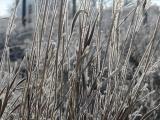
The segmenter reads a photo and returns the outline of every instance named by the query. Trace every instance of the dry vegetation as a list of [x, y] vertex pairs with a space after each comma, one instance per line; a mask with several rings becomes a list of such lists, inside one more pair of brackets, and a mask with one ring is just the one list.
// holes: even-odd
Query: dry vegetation
[[[104, 9], [101, 3], [98, 9], [93, 8], [90, 0], [81, 0], [79, 9], [72, 20], [69, 10], [67, 0], [41, 0], [42, 2], [36, 11], [40, 16], [36, 16], [34, 30], [32, 37], [32, 44], [27, 46], [27, 51], [22, 60], [14, 62], [11, 59], [11, 41], [16, 40], [12, 36], [15, 28], [16, 14], [16, 6], [10, 18], [6, 34], [4, 48], [1, 59], [0, 68], [0, 118], [3, 120], [160, 120], [160, 100], [159, 96], [160, 76], [159, 71], [160, 71], [159, 47], [160, 11], [155, 14], [154, 19], [151, 19], [155, 9], [150, 7], [148, 0], [142, 0], [131, 7], [123, 7], [122, 0], [115, 0], [112, 9]], [[22, 42], [21, 45], [26, 43]]]

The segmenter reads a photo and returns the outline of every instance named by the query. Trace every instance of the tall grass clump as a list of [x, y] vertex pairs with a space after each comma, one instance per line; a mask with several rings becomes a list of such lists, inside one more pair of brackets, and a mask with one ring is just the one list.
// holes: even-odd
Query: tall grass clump
[[[136, 4], [132, 6], [129, 13], [124, 16], [123, 13], [126, 8], [123, 0], [113, 0], [111, 22], [108, 28], [105, 23], [109, 21], [105, 17], [105, 9], [103, 5], [103, 0], [100, 0], [98, 7], [94, 8], [91, 0], [81, 0], [78, 7], [80, 7], [72, 19], [70, 17], [70, 12], [68, 8], [69, 0], [42, 0], [40, 1], [35, 1], [35, 9], [36, 15], [34, 21], [34, 31], [32, 37], [32, 45], [28, 48], [29, 50], [21, 61], [19, 62], [12, 63], [9, 56], [10, 54], [8, 43], [12, 40], [10, 37], [15, 25], [17, 5], [10, 19], [6, 36], [5, 48], [4, 48], [1, 61], [0, 72], [1, 85], [0, 90], [0, 118], [6, 120], [16, 120], [20, 119], [25, 120], [149, 120], [158, 118], [159, 102], [154, 96], [157, 92], [148, 76], [150, 75], [153, 68], [159, 63], [155, 58], [155, 52], [157, 51], [159, 42], [157, 35], [159, 31], [160, 18], [158, 15], [154, 28], [150, 30], [149, 34], [145, 34], [147, 37], [147, 44], [142, 55], [137, 57], [134, 57], [136, 53], [135, 50], [136, 42], [141, 31], [145, 24], [147, 17], [148, 10], [150, 6], [149, 0], [138, 0]], [[128, 22], [129, 24], [124, 34], [122, 34], [124, 25]], [[25, 68], [25, 75], [20, 76], [21, 70]], [[106, 32], [103, 31], [107, 28]]]

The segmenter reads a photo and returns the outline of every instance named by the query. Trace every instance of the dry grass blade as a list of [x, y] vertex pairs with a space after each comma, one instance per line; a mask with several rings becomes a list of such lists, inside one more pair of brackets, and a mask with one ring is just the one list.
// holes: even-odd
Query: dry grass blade
[[0, 95], [1, 96], [2, 95], [5, 89], [5, 87], [1, 90]]
[[130, 14], [131, 16], [133, 12], [134, 13], [136, 11], [137, 7], [133, 9], [121, 22], [116, 29], [118, 29], [127, 19], [128, 17], [129, 19]]
[[85, 41], [84, 42], [84, 47], [83, 52], [85, 50], [87, 46], [89, 46], [93, 36], [93, 32], [94, 34], [96, 24], [98, 17], [99, 14], [97, 15], [92, 28], [91, 31], [90, 36], [89, 33], [90, 27], [89, 27], [87, 32]]
[[154, 111], [160, 107], [160, 105], [159, 105], [155, 107], [148, 112], [144, 115], [142, 117], [140, 120], [146, 120], [151, 116]]
[[[5, 94], [4, 99], [3, 101], [1, 98], [1, 102], [0, 113], [0, 118], [1, 118], [6, 108], [11, 97], [11, 95], [16, 88], [16, 87], [12, 89], [12, 87], [16, 79], [16, 77], [15, 77], [10, 84], [7, 85], [6, 90], [6, 91], [5, 90], [5, 88], [3, 89], [1, 95], [4, 94]], [[7, 92], [5, 93], [3, 92], [5, 92]], [[21, 83], [21, 82], [20, 81], [20, 83]]]
[[9, 114], [9, 116], [13, 113], [19, 108], [21, 107], [21, 103], [20, 103], [15, 107], [14, 108]]
[[75, 15], [72, 22], [71, 31], [71, 35], [72, 35], [74, 28], [76, 22], [78, 17], [81, 13], [86, 13], [84, 14], [88, 15], [87, 11], [83, 10], [79, 10]]
[[[90, 24], [89, 26], [85, 37], [84, 44], [84, 49], [85, 49], [87, 45], [86, 46], [87, 43], [90, 31]], [[83, 49], [83, 51], [84, 51], [84, 50]]]
[[6, 91], [4, 99], [2, 105], [0, 113], [0, 118], [1, 118], [4, 112], [6, 107], [7, 107], [7, 103], [8, 103], [10, 97], [9, 94], [10, 88], [8, 84]]
[[2, 104], [2, 99], [0, 99], [0, 112], [1, 114]]

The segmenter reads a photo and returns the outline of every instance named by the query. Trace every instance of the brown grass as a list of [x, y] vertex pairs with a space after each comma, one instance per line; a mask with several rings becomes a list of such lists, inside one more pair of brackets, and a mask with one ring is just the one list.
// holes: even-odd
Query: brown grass
[[[156, 38], [159, 27], [159, 23], [160, 17], [158, 17], [156, 25], [151, 37], [149, 38], [149, 42], [133, 74], [132, 78], [129, 82], [127, 77], [130, 64], [130, 58], [134, 52], [133, 47], [135, 40], [143, 25], [144, 16], [143, 12], [147, 11], [146, 4], [147, 0], [143, 0], [142, 2], [135, 5], [133, 10], [130, 11], [123, 20], [121, 17], [123, 10], [122, 0], [118, 0], [114, 1], [112, 13], [112, 22], [109, 29], [106, 39], [102, 38], [101, 30], [105, 25], [102, 24], [103, 16], [103, 3], [100, 4], [100, 9], [95, 10], [92, 8], [90, 0], [82, 0], [79, 9], [70, 23], [69, 17], [70, 11], [68, 11], [68, 0], [47, 0], [42, 2], [39, 9], [36, 9], [37, 14], [42, 15], [42, 17], [38, 16], [35, 20], [35, 30], [33, 36], [32, 45], [29, 54], [28, 52], [19, 65], [12, 65], [9, 56], [8, 44], [14, 23], [16, 8], [10, 20], [8, 30], [6, 34], [6, 41], [4, 51], [2, 57], [0, 71], [0, 78], [5, 80], [5, 85], [0, 90], [0, 118], [8, 120], [9, 119], [36, 120], [85, 120], [132, 120], [136, 119], [140, 116], [139, 120], [153, 119], [153, 115], [156, 110], [159, 109], [159, 105], [150, 106], [145, 112], [143, 110], [148, 101], [153, 103], [149, 98], [155, 92], [151, 91], [143, 91], [146, 83], [146, 75], [152, 65], [155, 65], [152, 61], [157, 47], [153, 47], [157, 44]], [[126, 35], [122, 39], [120, 30], [122, 25], [124, 24], [129, 17], [130, 19], [130, 23]], [[19, 77], [20, 70], [25, 65], [26, 67], [26, 76], [23, 78]], [[52, 36], [56, 30], [57, 36]], [[71, 62], [72, 57], [74, 62], [74, 67]], [[54, 47], [52, 39], [56, 44]], [[146, 97], [147, 101], [143, 102]], [[103, 45], [103, 41], [107, 43]], [[73, 53], [74, 57], [71, 56]]]

